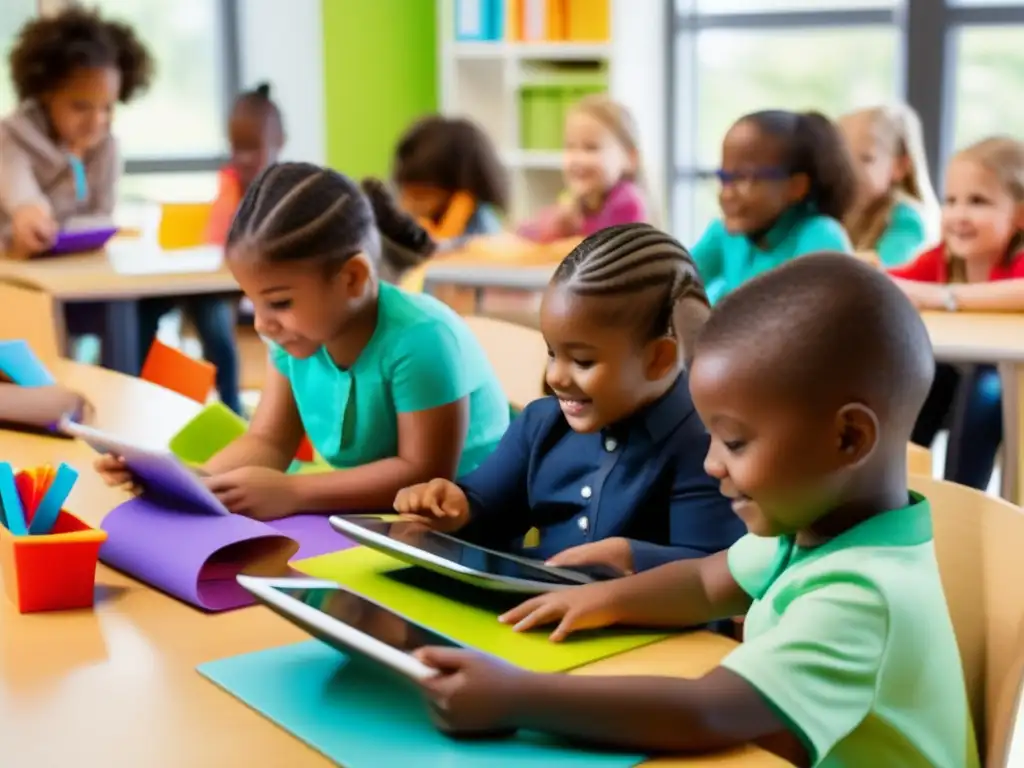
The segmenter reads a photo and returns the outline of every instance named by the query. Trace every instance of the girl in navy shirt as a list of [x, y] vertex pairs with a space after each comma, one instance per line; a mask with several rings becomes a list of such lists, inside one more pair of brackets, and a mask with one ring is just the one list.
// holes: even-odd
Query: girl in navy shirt
[[396, 499], [395, 510], [439, 529], [494, 548], [515, 550], [530, 528], [540, 529], [540, 546], [525, 552], [559, 566], [605, 565], [624, 573], [647, 569], [671, 560], [703, 556], [729, 547], [745, 530], [703, 467], [709, 439], [690, 398], [683, 360], [690, 336], [707, 314], [707, 298], [689, 253], [670, 236], [646, 224], [627, 224], [602, 230], [583, 241], [559, 266], [543, 298], [540, 324], [550, 351], [546, 380], [554, 395], [534, 402], [512, 424], [496, 451], [476, 470], [456, 483], [439, 479], [403, 490]]

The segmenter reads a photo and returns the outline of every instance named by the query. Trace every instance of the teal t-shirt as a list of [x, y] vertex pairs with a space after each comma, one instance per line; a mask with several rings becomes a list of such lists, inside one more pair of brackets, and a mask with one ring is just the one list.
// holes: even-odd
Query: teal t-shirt
[[914, 259], [925, 246], [930, 245], [927, 241], [928, 235], [926, 224], [918, 209], [907, 202], [900, 201], [893, 207], [889, 223], [876, 243], [875, 250], [884, 267], [900, 267]]
[[458, 470], [459, 476], [472, 470], [494, 450], [509, 425], [509, 407], [500, 384], [480, 344], [462, 319], [446, 305], [425, 294], [408, 294], [393, 285], [380, 284], [377, 326], [368, 344], [350, 369], [339, 369], [323, 346], [307, 360], [294, 358], [275, 345], [270, 345], [271, 356], [279, 371], [289, 379], [305, 431], [318, 454], [334, 468], [351, 468], [398, 455], [398, 414], [429, 410], [469, 397], [469, 426]]
[[748, 280], [772, 269], [798, 256], [819, 251], [853, 252], [852, 245], [841, 223], [833, 218], [816, 213], [806, 205], [799, 205], [787, 211], [764, 236], [761, 244], [756, 244], [745, 235], [729, 233], [720, 219], [713, 221], [691, 251], [712, 303]]
[[929, 503], [913, 493], [908, 506], [873, 517], [819, 547], [802, 550], [791, 537], [766, 538], [747, 534], [728, 550], [728, 565], [735, 581], [754, 599], [744, 624], [744, 640], [721, 663], [753, 686], [807, 746], [813, 767], [822, 768], [896, 767], [907, 768], [979, 768], [979, 759], [958, 648], [936, 561]]

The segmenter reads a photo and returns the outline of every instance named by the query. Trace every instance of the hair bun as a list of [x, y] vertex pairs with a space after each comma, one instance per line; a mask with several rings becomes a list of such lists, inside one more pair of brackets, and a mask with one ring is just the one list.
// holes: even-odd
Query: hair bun
[[271, 93], [271, 85], [267, 82], [262, 82], [255, 87], [254, 94], [264, 99], [270, 99]]

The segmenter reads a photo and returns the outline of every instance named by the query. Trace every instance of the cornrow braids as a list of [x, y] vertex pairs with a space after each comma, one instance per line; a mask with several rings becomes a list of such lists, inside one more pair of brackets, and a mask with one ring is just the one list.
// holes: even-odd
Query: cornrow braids
[[343, 174], [308, 163], [279, 163], [266, 168], [248, 188], [228, 233], [227, 247], [245, 246], [269, 261], [294, 261], [315, 258], [325, 260], [333, 267], [339, 267], [361, 251], [376, 256], [378, 241], [371, 204], [356, 184]]
[[588, 237], [560, 263], [552, 279], [552, 284], [561, 284], [578, 295], [629, 298], [645, 293], [653, 294], [650, 298], [609, 306], [610, 322], [620, 323], [632, 320], [642, 328], [647, 339], [668, 335], [683, 339], [691, 336], [691, 329], [676, 328], [676, 308], [684, 301], [693, 300], [706, 309], [710, 305], [695, 263], [686, 248], [671, 236], [646, 223], [632, 223], [607, 228]]

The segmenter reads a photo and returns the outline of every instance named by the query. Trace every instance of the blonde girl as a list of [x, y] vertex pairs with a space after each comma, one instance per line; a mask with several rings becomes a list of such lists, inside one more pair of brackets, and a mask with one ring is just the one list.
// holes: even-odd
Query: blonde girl
[[856, 201], [843, 221], [857, 253], [869, 254], [887, 268], [906, 264], [926, 245], [938, 236], [939, 207], [929, 178], [920, 119], [908, 105], [898, 104], [854, 111], [840, 118], [839, 125], [853, 156], [858, 176]]
[[[889, 272], [917, 307], [927, 310], [1024, 312], [1024, 144], [1014, 139], [997, 136], [978, 143], [956, 154], [947, 168], [942, 220], [943, 242], [904, 267]], [[1001, 385], [996, 367], [980, 365], [964, 370], [940, 363], [930, 393], [921, 412], [912, 439], [920, 445], [930, 445], [939, 429], [951, 421], [945, 478], [983, 490], [987, 488], [1002, 435]]]
[[609, 226], [650, 221], [650, 197], [645, 190], [637, 126], [634, 119], [626, 107], [603, 94], [595, 94], [583, 98], [572, 106], [566, 117], [563, 167], [566, 189], [556, 205], [544, 211], [534, 220], [522, 226], [518, 232], [523, 236], [540, 242], [575, 236], [585, 237]]

